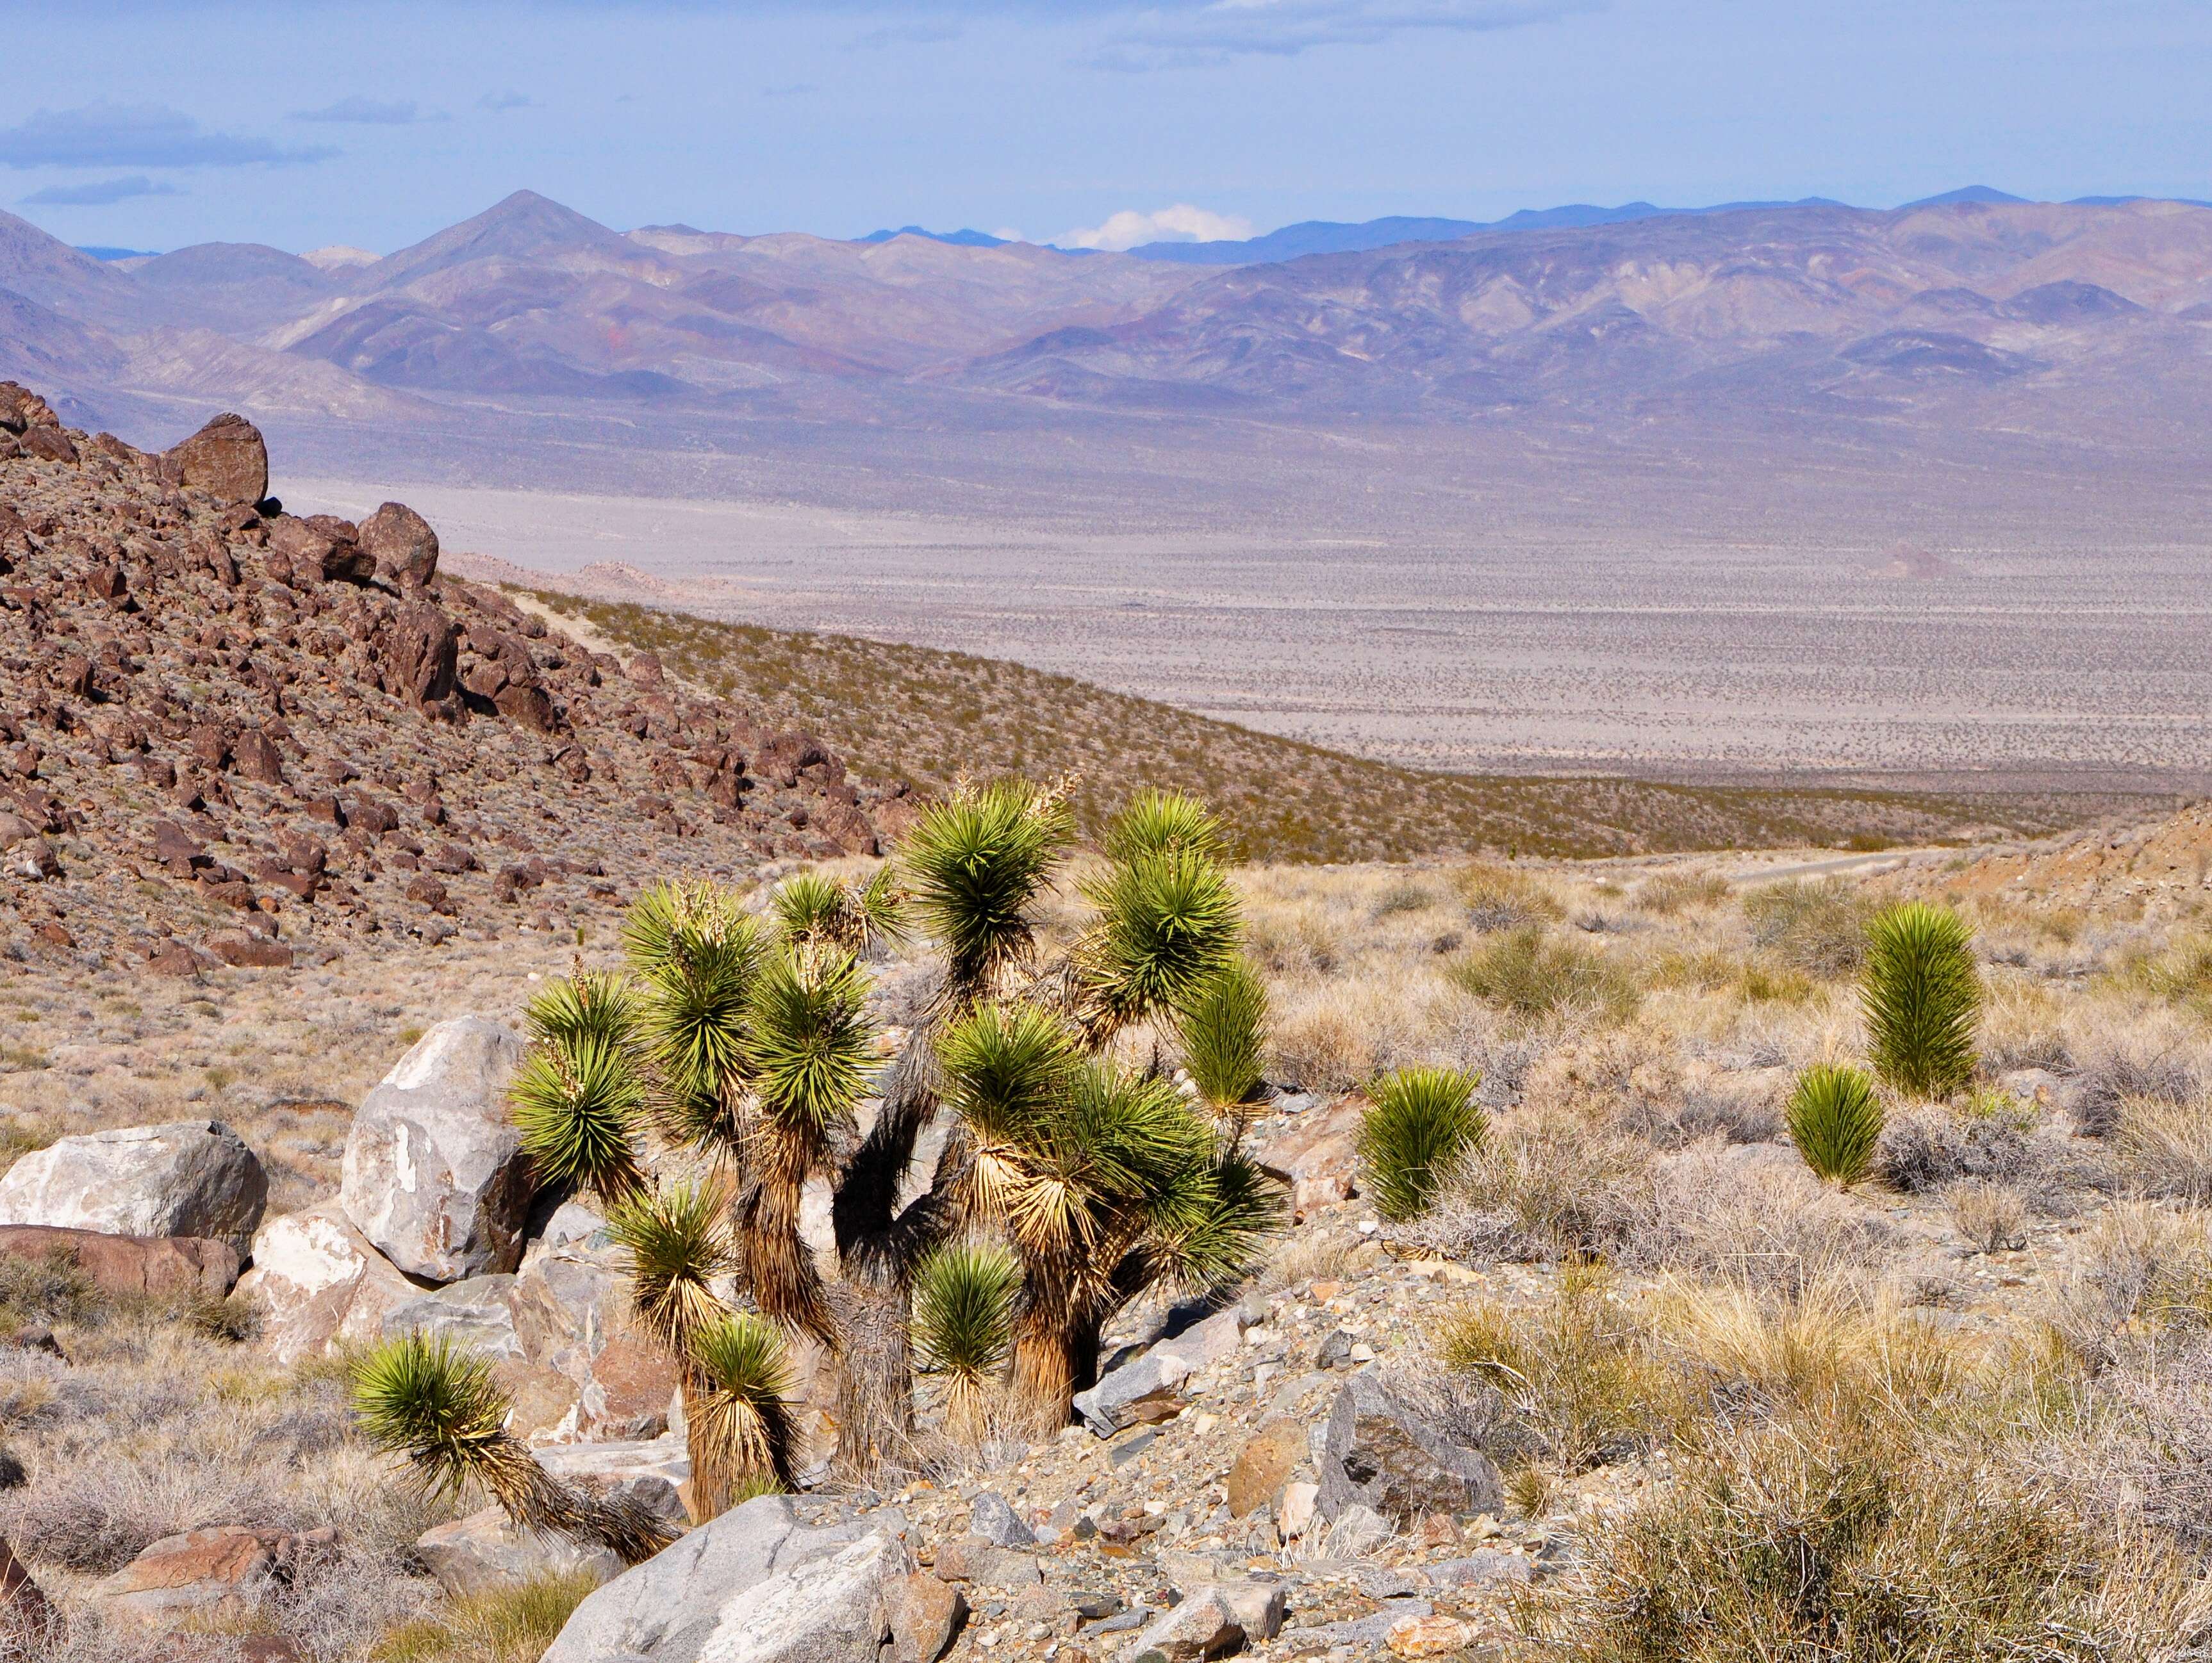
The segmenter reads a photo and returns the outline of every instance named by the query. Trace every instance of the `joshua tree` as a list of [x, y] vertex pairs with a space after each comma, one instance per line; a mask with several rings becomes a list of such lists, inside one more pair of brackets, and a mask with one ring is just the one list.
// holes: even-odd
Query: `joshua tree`
[[502, 1429], [512, 1405], [483, 1360], [453, 1350], [447, 1340], [417, 1332], [383, 1342], [355, 1363], [351, 1379], [354, 1413], [373, 1442], [407, 1460], [417, 1484], [432, 1495], [456, 1496], [472, 1481], [489, 1492], [518, 1527], [611, 1548], [628, 1563], [639, 1563], [670, 1544], [673, 1536], [653, 1513], [631, 1498], [601, 1499], [571, 1490], [546, 1472], [521, 1442]]
[[1969, 926], [1954, 911], [1923, 902], [1904, 902], [1878, 913], [1868, 928], [1869, 948], [1861, 992], [1873, 1063], [1880, 1078], [1905, 1092], [1942, 1097], [1969, 1083], [1975, 1066], [1975, 1038], [1983, 996]]
[[987, 1423], [986, 1396], [991, 1384], [1003, 1375], [1011, 1355], [1013, 1326], [1021, 1284], [1021, 1269], [1012, 1253], [1000, 1245], [944, 1245], [922, 1261], [915, 1279], [913, 1335], [920, 1371], [945, 1381], [947, 1423], [957, 1435], [979, 1436]]

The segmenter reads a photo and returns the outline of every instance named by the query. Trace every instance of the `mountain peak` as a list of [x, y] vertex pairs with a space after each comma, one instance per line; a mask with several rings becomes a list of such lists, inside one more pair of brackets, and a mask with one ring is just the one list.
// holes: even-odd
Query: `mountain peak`
[[562, 250], [594, 250], [627, 259], [637, 258], [633, 246], [605, 226], [532, 190], [518, 190], [485, 210], [363, 269], [363, 279], [370, 287], [389, 287], [428, 273], [481, 259], [540, 258]]

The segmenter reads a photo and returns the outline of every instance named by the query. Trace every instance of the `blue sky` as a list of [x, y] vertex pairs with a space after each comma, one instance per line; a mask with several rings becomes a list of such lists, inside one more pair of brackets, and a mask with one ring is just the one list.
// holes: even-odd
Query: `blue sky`
[[1162, 231], [1231, 235], [1303, 219], [1421, 213], [1477, 218], [1570, 201], [1692, 203], [1814, 194], [1881, 205], [1976, 182], [2042, 197], [2120, 192], [2212, 197], [2212, 0], [906, 0], [903, 4], [709, 3], [709, 0], [444, 0], [439, 4], [0, 0], [0, 204], [75, 242], [166, 248], [210, 240], [397, 248], [527, 185], [618, 228], [680, 221], [714, 229], [854, 234], [907, 222], [1115, 243]]

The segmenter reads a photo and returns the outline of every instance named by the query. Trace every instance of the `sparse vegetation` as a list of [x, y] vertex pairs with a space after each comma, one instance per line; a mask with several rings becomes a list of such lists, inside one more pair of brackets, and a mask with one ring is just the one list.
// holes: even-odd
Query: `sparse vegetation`
[[1522, 1017], [1541, 1017], [1565, 1009], [1585, 1009], [1620, 1021], [1632, 1011], [1638, 997], [1633, 981], [1617, 966], [1577, 942], [1555, 937], [1541, 926], [1529, 924], [1494, 938], [1476, 949], [1454, 969], [1455, 980], [1468, 991]]
[[1423, 1214], [1466, 1156], [1481, 1143], [1486, 1119], [1474, 1098], [1478, 1079], [1445, 1068], [1415, 1068], [1399, 1071], [1376, 1082], [1369, 1090], [1372, 1103], [1364, 1117], [1357, 1141], [1364, 1184], [1383, 1218], [1402, 1222]]

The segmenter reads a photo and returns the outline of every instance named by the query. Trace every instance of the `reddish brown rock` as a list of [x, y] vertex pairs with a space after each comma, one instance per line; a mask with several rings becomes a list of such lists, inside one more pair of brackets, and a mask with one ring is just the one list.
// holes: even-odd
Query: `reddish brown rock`
[[186, 489], [203, 491], [227, 504], [253, 504], [268, 495], [268, 455], [259, 430], [242, 416], [227, 412], [213, 418], [199, 430], [163, 454], [160, 460], [162, 476]]
[[226, 1242], [200, 1237], [113, 1235], [88, 1230], [33, 1225], [0, 1225], [0, 1256], [21, 1259], [64, 1260], [84, 1273], [102, 1291], [116, 1295], [162, 1295], [194, 1292], [221, 1297], [228, 1295], [240, 1275], [240, 1254]]
[[211, 937], [207, 943], [208, 952], [233, 968], [290, 968], [295, 959], [292, 949], [280, 942], [252, 934], [233, 934]]
[[441, 549], [435, 532], [420, 515], [403, 504], [387, 501], [361, 523], [358, 531], [358, 545], [374, 560], [376, 576], [406, 592], [418, 591], [430, 583], [435, 574]]
[[385, 689], [421, 708], [450, 698], [455, 691], [459, 632], [450, 616], [432, 601], [419, 598], [399, 610], [382, 637], [380, 657], [386, 671], [382, 681]]
[[21, 450], [29, 456], [44, 461], [75, 464], [80, 459], [77, 447], [64, 431], [58, 427], [32, 427], [25, 432], [19, 441]]
[[281, 756], [274, 743], [259, 729], [248, 728], [241, 731], [231, 746], [233, 760], [237, 771], [246, 778], [263, 784], [277, 785], [283, 782]]
[[44, 1594], [14, 1554], [8, 1542], [0, 1539], [0, 1655], [14, 1655], [25, 1642], [32, 1642], [46, 1629], [52, 1611]]
[[252, 1617], [302, 1565], [335, 1549], [335, 1533], [326, 1529], [298, 1534], [232, 1526], [202, 1528], [161, 1539], [91, 1590], [88, 1599], [108, 1623], [146, 1633], [235, 1624]]

